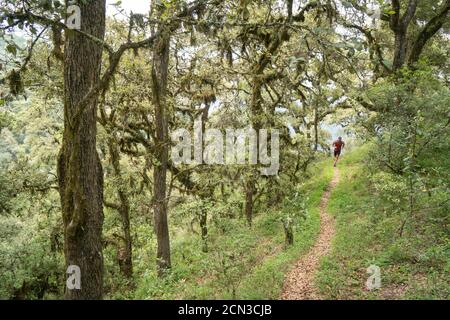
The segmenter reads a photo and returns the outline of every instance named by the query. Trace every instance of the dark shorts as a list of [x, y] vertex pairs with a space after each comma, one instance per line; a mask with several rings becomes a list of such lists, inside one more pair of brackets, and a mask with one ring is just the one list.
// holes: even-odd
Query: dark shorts
[[334, 157], [340, 156], [341, 152], [341, 150], [339, 149], [335, 149], [334, 152]]

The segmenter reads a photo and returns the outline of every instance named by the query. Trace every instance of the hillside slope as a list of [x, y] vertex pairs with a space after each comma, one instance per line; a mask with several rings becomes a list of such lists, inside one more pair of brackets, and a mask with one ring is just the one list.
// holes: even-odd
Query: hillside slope
[[[340, 164], [341, 179], [331, 196], [327, 210], [336, 217], [336, 233], [331, 254], [324, 258], [316, 278], [316, 283], [324, 297], [331, 299], [448, 299], [450, 290], [449, 264], [450, 258], [448, 224], [448, 213], [445, 206], [435, 208], [436, 196], [424, 193], [417, 196], [416, 202], [423, 205], [411, 215], [401, 210], [401, 204], [396, 195], [400, 188], [394, 177], [368, 166], [370, 144], [345, 155]], [[381, 273], [381, 285], [380, 289], [370, 291], [366, 289], [366, 282], [370, 275], [366, 270], [371, 265], [379, 266]]]

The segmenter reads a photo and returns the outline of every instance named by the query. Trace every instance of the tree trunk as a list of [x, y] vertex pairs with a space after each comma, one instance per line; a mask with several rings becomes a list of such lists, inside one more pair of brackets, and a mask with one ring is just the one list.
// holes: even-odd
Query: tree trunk
[[167, 105], [166, 100], [170, 42], [170, 38], [168, 32], [164, 32], [155, 45], [153, 55], [152, 79], [153, 93], [153, 102], [155, 109], [155, 120], [156, 138], [155, 145], [156, 153], [155, 153], [158, 163], [155, 165], [153, 173], [154, 177], [154, 217], [155, 231], [157, 238], [157, 266], [159, 276], [163, 276], [165, 272], [171, 265], [169, 232], [167, 216], [166, 181], [168, 162], [168, 136]]
[[121, 266], [120, 267], [121, 271], [126, 278], [131, 278], [133, 273], [132, 254], [132, 241], [130, 229], [129, 212], [129, 203], [127, 198], [123, 191], [119, 191], [119, 197], [121, 202], [121, 206], [119, 211], [121, 218], [122, 224], [122, 228], [124, 239], [124, 248], [123, 253], [120, 258], [121, 262]]
[[316, 104], [314, 111], [314, 151], [318, 151], [319, 139], [319, 135], [318, 131], [319, 123], [317, 106]]
[[406, 57], [407, 51], [407, 47], [408, 43], [407, 38], [407, 31], [405, 30], [400, 30], [395, 33], [395, 46], [394, 57], [393, 66], [394, 70], [398, 70], [399, 69], [404, 65]]
[[415, 15], [418, 1], [416, 0], [409, 0], [408, 4], [403, 15], [400, 15], [401, 7], [401, 2], [397, 0], [393, 0], [393, 9], [395, 12], [390, 19], [390, 28], [394, 31], [395, 37], [395, 48], [394, 52], [393, 69], [395, 71], [401, 68], [405, 63], [407, 55], [408, 47], [410, 46], [410, 42], [408, 38], [408, 29], [411, 22]]
[[294, 234], [293, 230], [292, 223], [288, 222], [284, 222], [283, 225], [284, 230], [285, 234], [285, 247], [287, 248], [293, 245], [294, 243]]
[[248, 225], [250, 226], [252, 225], [253, 215], [253, 199], [255, 186], [254, 188], [255, 181], [252, 177], [247, 181], [245, 189], [245, 214], [247, 221]]
[[119, 266], [122, 273], [126, 278], [131, 278], [133, 270], [132, 263], [132, 241], [130, 229], [130, 216], [129, 218], [130, 206], [128, 196], [124, 189], [124, 183], [122, 180], [122, 173], [120, 165], [120, 156], [117, 144], [112, 138], [109, 142], [109, 149], [111, 157], [111, 160], [114, 171], [114, 175], [118, 178], [119, 184], [117, 191], [117, 193], [120, 203], [117, 208], [121, 218], [123, 236], [124, 246], [120, 249], [119, 260]]
[[[261, 118], [264, 113], [262, 107], [262, 103], [263, 99], [262, 97], [261, 88], [263, 84], [261, 78], [263, 72], [267, 63], [266, 59], [262, 58], [261, 61], [258, 61], [256, 72], [253, 77], [252, 82], [252, 88], [251, 105], [250, 103], [251, 111], [251, 121], [253, 128], [257, 134], [257, 138], [256, 138], [258, 149], [259, 151], [259, 132], [261, 128]], [[253, 202], [254, 194], [256, 191], [256, 178], [257, 176], [254, 168], [251, 168], [252, 174], [246, 178], [245, 187], [245, 214], [248, 224], [251, 228], [253, 217]]]
[[203, 209], [202, 208], [200, 219], [200, 223], [202, 242], [202, 251], [206, 253], [207, 251], [208, 253], [208, 237], [207, 218], [207, 211]]
[[[279, 35], [287, 35], [287, 30], [283, 28], [279, 30], [280, 34], [275, 33], [270, 42], [266, 47], [267, 52], [261, 55], [251, 69], [253, 74], [251, 83], [252, 91], [250, 105], [251, 117], [251, 121], [253, 128], [257, 133], [257, 144], [259, 149], [259, 132], [264, 123], [265, 115], [263, 105], [262, 87], [268, 79], [264, 77], [264, 72], [272, 60], [272, 58], [283, 43], [289, 37], [284, 37]], [[256, 184], [257, 175], [256, 170], [252, 169], [253, 173], [246, 181], [245, 190], [246, 197], [245, 202], [245, 214], [250, 227], [252, 223], [253, 213], [253, 199], [254, 195], [257, 191]]]
[[450, 10], [450, 0], [446, 0], [439, 11], [424, 27], [418, 35], [413, 44], [410, 51], [408, 60], [408, 64], [411, 66], [418, 61], [423, 50], [426, 44], [443, 26], [446, 21], [448, 21], [447, 17]]
[[[64, 115], [65, 121], [63, 142], [58, 161], [58, 170], [59, 188], [63, 218], [65, 243], [64, 248], [66, 266], [75, 265], [79, 267], [81, 272], [81, 289], [66, 289], [65, 299], [101, 299], [103, 290], [103, 265], [102, 242], [103, 208], [103, 175], [101, 163], [96, 150], [96, 136], [97, 132], [96, 123], [97, 99], [93, 99], [84, 106], [80, 103], [85, 96], [99, 81], [102, 56], [102, 46], [74, 32], [66, 32], [66, 39], [64, 55]], [[82, 31], [103, 40], [105, 31], [105, 0], [92, 0], [81, 6]]]

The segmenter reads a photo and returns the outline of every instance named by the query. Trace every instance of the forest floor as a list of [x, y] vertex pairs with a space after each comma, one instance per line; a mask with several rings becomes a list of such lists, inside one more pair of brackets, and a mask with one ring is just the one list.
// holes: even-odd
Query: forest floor
[[[189, 299], [193, 300], [218, 299], [259, 300], [279, 299], [282, 293], [285, 275], [300, 257], [308, 253], [316, 242], [320, 229], [320, 205], [324, 194], [328, 189], [333, 176], [333, 169], [328, 158], [326, 161], [316, 161], [305, 173], [305, 179], [291, 190], [290, 196], [304, 202], [301, 206], [296, 202], [290, 202], [285, 206], [275, 207], [269, 210], [265, 208], [256, 214], [251, 230], [243, 219], [227, 219], [226, 224], [211, 223], [208, 232], [209, 251], [205, 253], [201, 251], [202, 241], [198, 234], [180, 232], [173, 230], [171, 235], [173, 240], [172, 251], [173, 264], [170, 274], [162, 281], [157, 276], [155, 270], [147, 268], [154, 260], [156, 245], [153, 238], [135, 250], [136, 289], [128, 291], [120, 296], [112, 295], [111, 298], [126, 299]], [[304, 217], [300, 218], [294, 230], [294, 245], [285, 247], [285, 236], [280, 218], [304, 205], [306, 212]], [[138, 239], [151, 233], [150, 227], [140, 225]], [[124, 292], [117, 289], [113, 292]]]
[[294, 266], [289, 272], [286, 277], [281, 298], [287, 300], [315, 300], [321, 298], [314, 283], [315, 276], [320, 265], [320, 260], [330, 252], [332, 239], [335, 233], [335, 222], [333, 217], [327, 212], [327, 208], [331, 193], [338, 183], [340, 178], [339, 169], [335, 167], [332, 181], [323, 195], [320, 204], [320, 232], [317, 241], [308, 253], [296, 262]]

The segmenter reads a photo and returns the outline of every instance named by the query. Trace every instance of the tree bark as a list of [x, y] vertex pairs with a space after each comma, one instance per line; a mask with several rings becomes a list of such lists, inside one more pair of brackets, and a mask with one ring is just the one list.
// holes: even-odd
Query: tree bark
[[317, 111], [318, 106], [316, 104], [314, 107], [314, 151], [318, 152], [319, 139], [319, 135], [318, 130], [319, 124], [318, 109]]
[[120, 156], [118, 147], [115, 141], [111, 138], [108, 145], [110, 153], [112, 166], [113, 166], [114, 174], [118, 179], [120, 185], [118, 186], [117, 193], [120, 204], [116, 208], [119, 213], [121, 218], [124, 247], [119, 249], [119, 266], [122, 273], [125, 277], [130, 278], [132, 277], [133, 270], [132, 259], [132, 241], [130, 229], [130, 207], [128, 195], [124, 190], [124, 184], [122, 180], [122, 171], [120, 165]]
[[294, 234], [293, 230], [292, 223], [286, 221], [286, 222], [283, 223], [283, 227], [285, 234], [285, 247], [286, 249], [294, 244]]
[[255, 182], [254, 178], [249, 178], [246, 184], [245, 191], [245, 214], [247, 221], [248, 225], [250, 226], [252, 225], [253, 215], [253, 199], [255, 186]]
[[[66, 289], [65, 299], [101, 299], [103, 291], [103, 265], [102, 242], [103, 208], [103, 175], [101, 163], [96, 148], [96, 137], [97, 131], [96, 124], [97, 98], [91, 99], [83, 110], [80, 103], [88, 92], [98, 83], [101, 69], [102, 51], [102, 46], [74, 32], [66, 32], [66, 38], [64, 56], [64, 131], [63, 142], [58, 161], [58, 176], [64, 228], [65, 243], [64, 248], [66, 266], [75, 265], [79, 267], [81, 272], [81, 289]], [[79, 3], [81, 10], [81, 31], [103, 40], [105, 31], [105, 0], [91, 0], [84, 4]]]
[[445, 0], [440, 10], [433, 18], [428, 21], [424, 27], [419, 33], [414, 40], [408, 38], [408, 27], [415, 16], [418, 0], [410, 0], [403, 16], [400, 19], [400, 2], [397, 0], [392, 0], [394, 9], [397, 12], [391, 18], [390, 26], [395, 35], [395, 46], [393, 67], [394, 71], [399, 69], [404, 66], [406, 62], [409, 67], [418, 61], [425, 46], [429, 39], [439, 31], [447, 20], [447, 16], [450, 9], [450, 0]]
[[155, 147], [157, 163], [154, 168], [153, 174], [154, 178], [154, 217], [155, 231], [157, 238], [157, 266], [159, 276], [163, 276], [166, 270], [171, 267], [170, 246], [169, 232], [167, 216], [166, 181], [168, 165], [168, 152], [169, 154], [167, 111], [167, 102], [166, 102], [170, 41], [169, 33], [167, 31], [162, 33], [155, 45], [153, 55], [152, 80], [153, 102], [155, 109], [155, 124], [156, 136]]
[[395, 42], [394, 46], [395, 48], [394, 52], [393, 69], [396, 70], [400, 69], [404, 64], [406, 58], [407, 50], [407, 31], [405, 30], [399, 30], [395, 32]]
[[450, 0], [446, 0], [438, 14], [431, 19], [424, 27], [416, 38], [411, 48], [408, 59], [408, 65], [410, 66], [417, 62], [419, 59], [424, 47], [430, 38], [434, 36], [442, 27], [444, 23], [448, 20], [447, 17], [450, 10]]
[[207, 214], [208, 214], [206, 210], [202, 208], [201, 214], [200, 217], [200, 223], [202, 242], [202, 251], [206, 253], [207, 251], [208, 253], [208, 237], [207, 218]]

